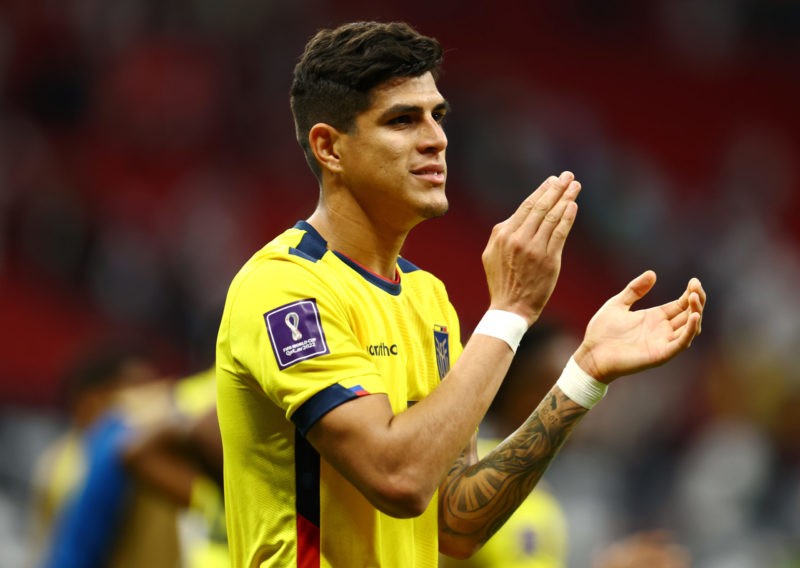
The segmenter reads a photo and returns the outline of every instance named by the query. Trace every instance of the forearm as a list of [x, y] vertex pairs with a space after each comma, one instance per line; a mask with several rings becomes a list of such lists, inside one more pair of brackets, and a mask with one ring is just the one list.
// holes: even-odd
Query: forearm
[[[507, 345], [496, 338], [476, 335], [471, 338], [460, 357], [447, 376], [431, 394], [405, 411], [394, 415], [383, 397], [366, 397], [338, 407], [327, 414], [309, 431], [308, 439], [329, 462], [359, 488], [376, 507], [394, 516], [412, 516], [422, 513], [455, 460], [474, 434], [501, 383], [513, 357], [513, 353]], [[371, 428], [353, 427], [367, 420]]]
[[176, 504], [184, 507], [189, 505], [194, 481], [203, 473], [201, 466], [194, 458], [188, 442], [191, 429], [189, 424], [180, 419], [166, 421], [158, 426], [137, 434], [131, 438], [122, 450], [122, 458], [126, 469], [138, 480], [159, 491]]
[[513, 353], [504, 342], [490, 337], [473, 335], [458, 362], [435, 391], [407, 411], [395, 417], [395, 427], [407, 430], [402, 436], [417, 455], [416, 462], [420, 464], [429, 463], [438, 474], [437, 486], [448, 472], [453, 462], [473, 437], [479, 424], [483, 419], [503, 380], [513, 357]]
[[154, 451], [149, 454], [145, 460], [137, 461], [129, 466], [131, 473], [140, 481], [157, 490], [175, 504], [181, 507], [187, 507], [191, 502], [192, 489], [195, 482], [201, 473], [199, 469], [191, 465], [185, 459], [172, 455], [167, 452], [158, 452]]
[[439, 521], [440, 547], [444, 553], [459, 557], [468, 556], [488, 540], [528, 496], [540, 479], [565, 441], [587, 410], [564, 395], [558, 387], [553, 387], [523, 425], [478, 463], [469, 464], [466, 453], [454, 464], [439, 493]]

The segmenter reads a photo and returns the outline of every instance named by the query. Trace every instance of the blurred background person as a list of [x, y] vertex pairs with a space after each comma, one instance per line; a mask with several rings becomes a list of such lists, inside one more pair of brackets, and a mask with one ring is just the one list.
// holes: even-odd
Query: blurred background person
[[[155, 366], [143, 352], [123, 347], [103, 346], [79, 362], [69, 374], [66, 382], [72, 427], [41, 454], [33, 486], [34, 510], [33, 553], [40, 556], [32, 565], [50, 568], [124, 566], [226, 566], [224, 530], [218, 527], [223, 513], [220, 487], [221, 457], [213, 394], [215, 389], [213, 373], [206, 372], [176, 382], [159, 375]], [[197, 517], [190, 525], [204, 527], [206, 532], [179, 530]]]
[[[36, 565], [54, 568], [73, 566], [132, 565], [136, 562], [163, 559], [159, 566], [176, 565], [178, 557], [175, 509], [145, 487], [133, 497], [125, 464], [125, 449], [135, 429], [169, 414], [170, 410], [161, 377], [146, 355], [131, 350], [107, 347], [89, 355], [68, 374], [67, 385], [71, 426], [63, 436], [44, 452], [38, 466], [34, 491], [36, 535], [32, 550], [42, 552], [44, 558]], [[148, 393], [142, 399], [132, 393]]]

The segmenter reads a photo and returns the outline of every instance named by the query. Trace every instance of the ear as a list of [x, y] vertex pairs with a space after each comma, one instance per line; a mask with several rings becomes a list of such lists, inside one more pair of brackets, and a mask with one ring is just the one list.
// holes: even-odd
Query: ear
[[341, 135], [337, 129], [330, 125], [325, 123], [317, 123], [309, 130], [309, 141], [310, 147], [321, 167], [335, 173], [341, 172], [342, 167], [340, 161], [340, 156], [338, 150], [338, 143]]

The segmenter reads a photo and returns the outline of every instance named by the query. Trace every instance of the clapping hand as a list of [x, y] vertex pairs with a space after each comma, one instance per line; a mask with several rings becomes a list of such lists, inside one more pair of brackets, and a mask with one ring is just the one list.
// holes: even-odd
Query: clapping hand
[[560, 271], [562, 254], [565, 242], [577, 214], [576, 198], [582, 187], [571, 172], [565, 171], [558, 177], [552, 176], [543, 182], [519, 207], [509, 218], [495, 226], [482, 257], [491, 299], [491, 308], [514, 312], [525, 318], [529, 326], [536, 321], [554, 289]]
[[582, 369], [598, 380], [607, 383], [621, 376], [633, 373], [662, 364], [690, 346], [691, 342], [701, 331], [701, 321], [707, 295], [698, 279], [692, 277], [683, 293], [678, 299], [649, 309], [633, 310], [633, 305], [647, 294], [653, 287], [656, 281], [656, 274], [652, 271], [646, 271], [628, 284], [623, 291], [609, 299], [590, 320], [582, 343], [574, 355], [575, 360]]

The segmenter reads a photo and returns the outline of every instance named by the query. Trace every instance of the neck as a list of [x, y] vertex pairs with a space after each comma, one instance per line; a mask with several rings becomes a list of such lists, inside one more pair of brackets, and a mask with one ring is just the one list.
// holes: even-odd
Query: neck
[[394, 280], [396, 276], [396, 262], [409, 231], [397, 231], [362, 214], [348, 214], [344, 211], [320, 205], [307, 220], [317, 230], [328, 243], [329, 248], [343, 254], [374, 273], [389, 280]]

